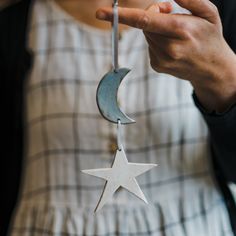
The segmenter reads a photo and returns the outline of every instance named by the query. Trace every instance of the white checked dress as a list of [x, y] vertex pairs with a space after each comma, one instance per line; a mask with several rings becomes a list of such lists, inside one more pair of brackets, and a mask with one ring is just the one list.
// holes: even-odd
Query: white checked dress
[[232, 235], [225, 206], [215, 184], [209, 160], [209, 151], [206, 126], [192, 100], [192, 89], [188, 82], [179, 80], [171, 76], [154, 72], [149, 65], [147, 45], [141, 31], [133, 29], [124, 32], [120, 41], [120, 66], [133, 69], [123, 82], [119, 92], [119, 100], [121, 108], [138, 123], [123, 127], [124, 144], [129, 162], [148, 163], [159, 163], [158, 167], [138, 177], [137, 179], [150, 204], [147, 205], [126, 190], [120, 189], [113, 198], [98, 214], [94, 215], [93, 211], [102, 192], [105, 181], [82, 173], [79, 170], [110, 167], [113, 159], [112, 147], [116, 133], [116, 126], [103, 119], [99, 113], [96, 104], [96, 89], [100, 79], [111, 68], [111, 40], [110, 33], [90, 27], [76, 21], [54, 3], [47, 0], [36, 0], [33, 8], [31, 21], [29, 27], [29, 48], [34, 52], [34, 63], [30, 74], [25, 82], [25, 147], [24, 170], [21, 191], [9, 232], [10, 236], [42, 236], [46, 235], [61, 236], [137, 236], [228, 236]]

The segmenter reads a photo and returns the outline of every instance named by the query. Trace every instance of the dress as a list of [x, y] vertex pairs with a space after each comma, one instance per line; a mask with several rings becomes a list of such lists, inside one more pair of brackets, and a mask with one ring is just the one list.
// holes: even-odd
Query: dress
[[108, 236], [112, 235], [199, 236], [227, 236], [232, 234], [225, 205], [215, 183], [211, 168], [207, 128], [191, 98], [192, 88], [188, 82], [179, 80], [171, 76], [154, 72], [149, 65], [148, 49], [141, 31], [133, 29], [123, 32], [120, 41], [120, 67], [127, 67], [133, 69], [122, 83], [119, 92], [119, 104], [126, 113], [136, 120], [136, 124], [125, 126], [123, 130], [124, 147], [130, 162], [156, 163], [160, 166], [136, 178], [149, 202], [148, 206], [124, 189], [119, 189], [113, 198], [101, 211], [94, 215], [93, 211], [101, 194], [105, 181], [84, 174], [79, 170], [110, 167], [114, 156], [112, 149], [116, 135], [116, 126], [103, 119], [99, 113], [96, 103], [96, 89], [100, 79], [111, 67], [111, 40], [110, 33], [77, 22], [52, 1], [46, 0], [36, 0], [33, 7], [31, 23], [29, 27], [29, 47], [34, 54], [34, 65], [25, 83], [25, 144], [24, 173], [18, 202], [9, 231], [10, 236], [29, 235]]

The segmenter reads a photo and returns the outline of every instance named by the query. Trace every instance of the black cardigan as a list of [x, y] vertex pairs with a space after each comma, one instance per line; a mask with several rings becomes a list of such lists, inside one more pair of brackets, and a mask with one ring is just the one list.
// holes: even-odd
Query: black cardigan
[[[23, 146], [23, 81], [32, 64], [32, 58], [30, 54], [26, 49], [27, 29], [27, 24], [29, 20], [30, 11], [30, 7], [33, 0], [22, 0], [0, 12], [0, 67], [1, 93], [2, 125], [1, 132], [2, 138], [0, 152], [0, 187], [1, 191], [0, 198], [0, 236], [6, 235], [7, 229], [11, 215], [16, 203], [21, 173]], [[232, 227], [236, 236], [236, 208], [231, 194], [227, 186], [228, 182], [236, 182], [236, 106], [232, 106], [228, 111], [223, 114], [207, 114], [201, 107], [195, 95], [193, 95], [194, 102], [201, 112], [209, 128], [212, 151], [212, 159], [215, 175], [225, 200], [230, 216]], [[224, 32], [224, 36], [231, 48], [236, 52], [236, 0], [212, 0], [218, 7], [223, 25]]]

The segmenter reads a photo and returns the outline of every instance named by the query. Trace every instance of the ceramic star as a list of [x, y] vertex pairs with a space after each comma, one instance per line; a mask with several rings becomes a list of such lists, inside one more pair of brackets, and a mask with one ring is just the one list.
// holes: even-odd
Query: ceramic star
[[107, 180], [106, 181], [102, 194], [95, 209], [95, 212], [98, 212], [112, 197], [116, 190], [120, 187], [124, 188], [138, 197], [146, 203], [148, 203], [147, 200], [139, 186], [135, 178], [136, 177], [144, 173], [157, 166], [156, 164], [152, 164], [132, 163], [128, 162], [127, 158], [123, 149], [117, 151], [111, 168], [94, 169], [84, 170], [80, 170], [84, 173], [97, 177]]

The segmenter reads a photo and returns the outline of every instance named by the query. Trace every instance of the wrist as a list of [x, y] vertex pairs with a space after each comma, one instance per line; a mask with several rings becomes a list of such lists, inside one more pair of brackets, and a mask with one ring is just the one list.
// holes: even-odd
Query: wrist
[[194, 86], [195, 93], [199, 100], [207, 111], [212, 112], [210, 111], [215, 111], [220, 113], [225, 111], [234, 104], [236, 103], [236, 56], [231, 50], [229, 51], [233, 53], [229, 56], [228, 54], [225, 58], [221, 58], [221, 63], [219, 67], [219, 65], [210, 72], [208, 74], [208, 78], [204, 84], [200, 84], [199, 82], [192, 82], [193, 88]]

